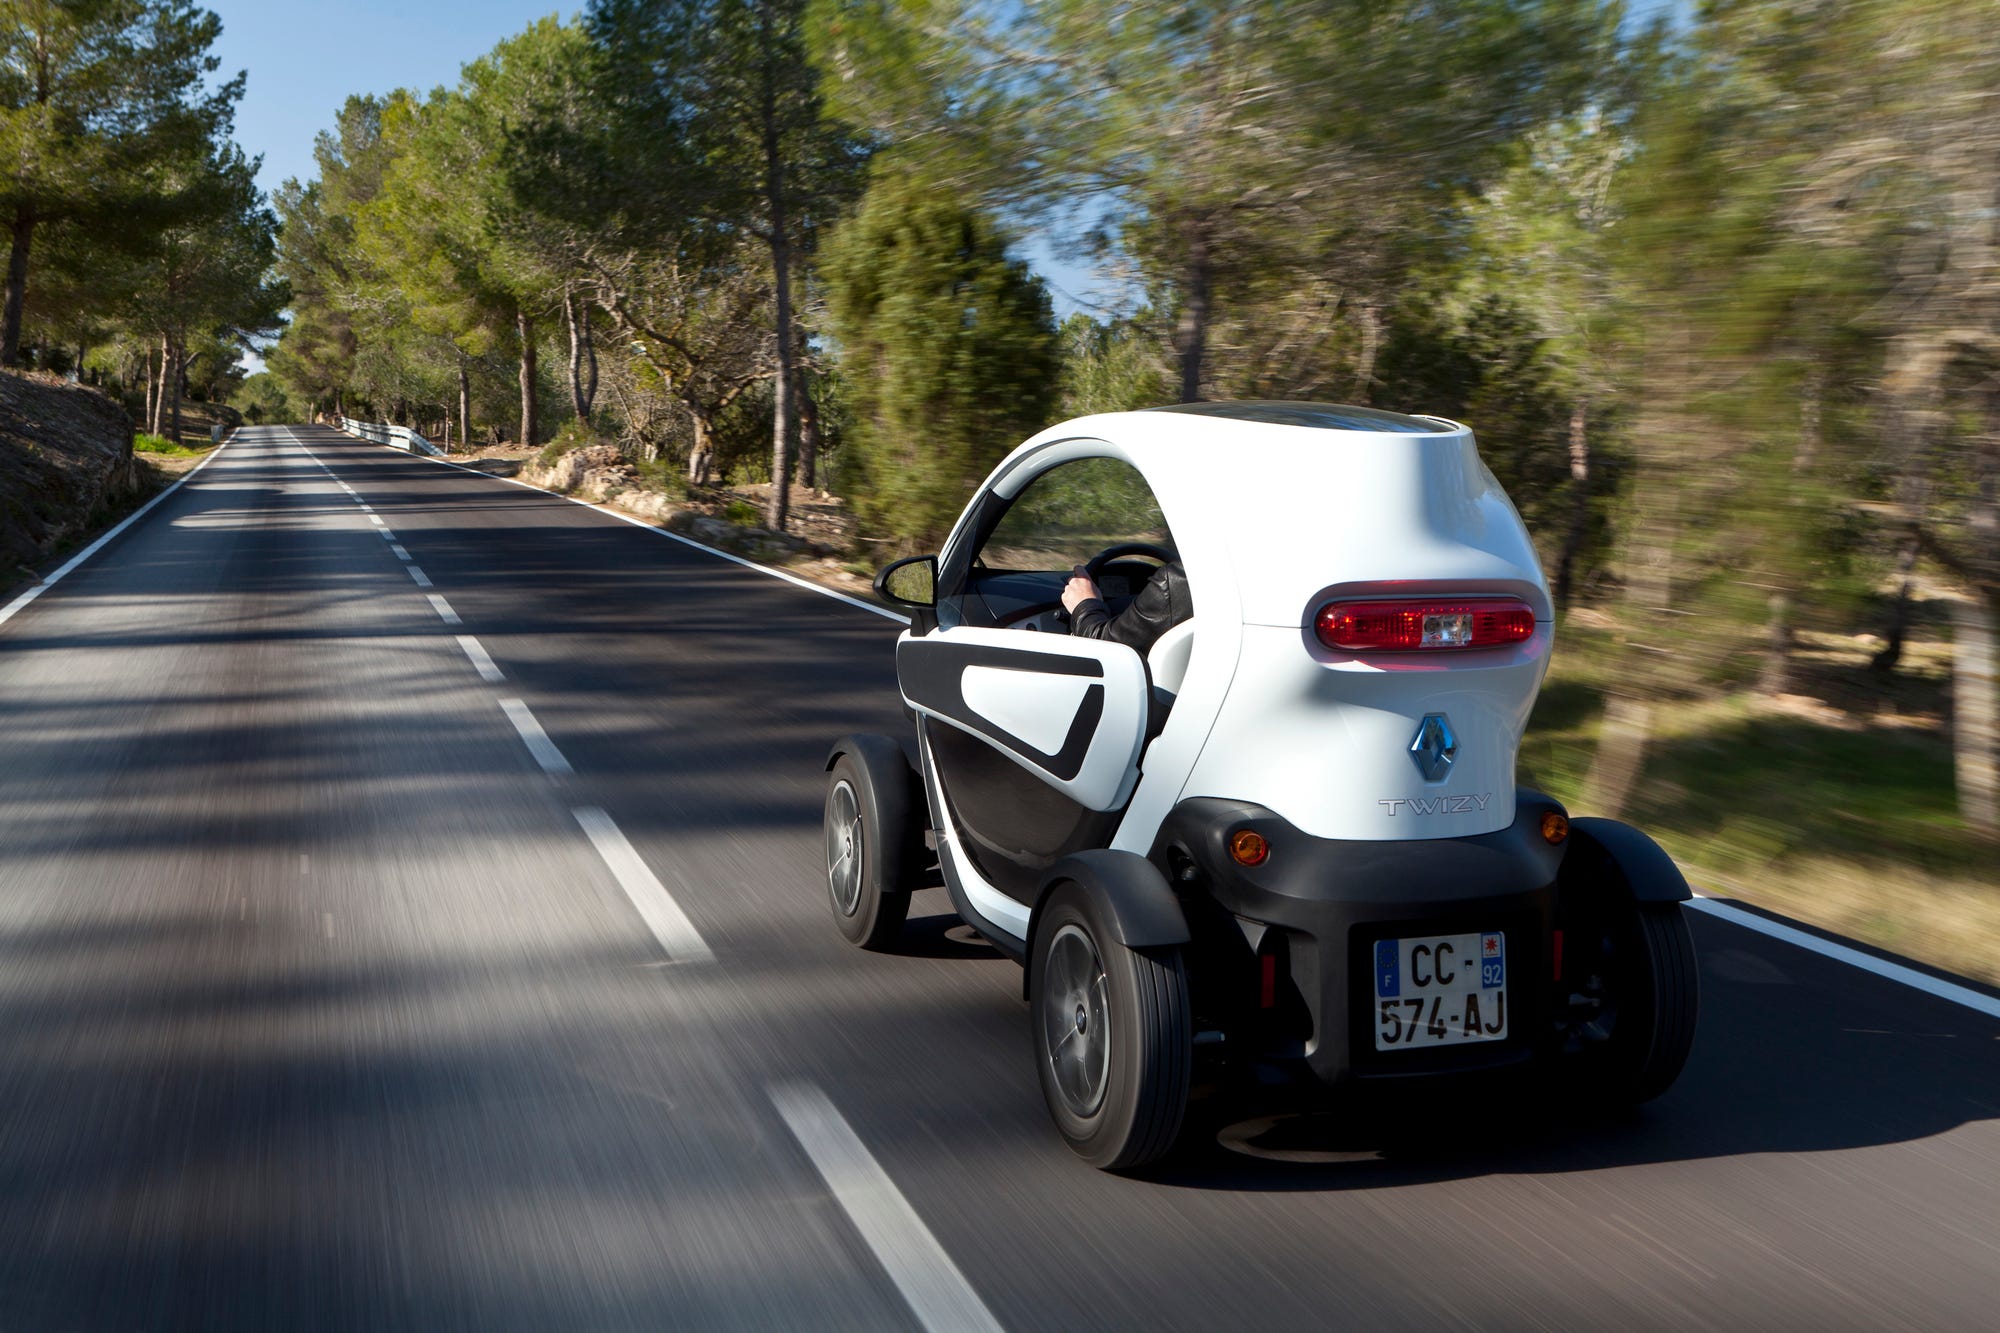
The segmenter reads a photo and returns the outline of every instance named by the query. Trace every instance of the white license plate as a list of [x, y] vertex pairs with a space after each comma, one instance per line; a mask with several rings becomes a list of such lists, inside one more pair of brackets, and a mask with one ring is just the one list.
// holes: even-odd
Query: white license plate
[[1507, 1032], [1505, 939], [1501, 931], [1458, 935], [1378, 940], [1374, 946], [1375, 1048], [1379, 1050], [1406, 1049], [1505, 1039]]

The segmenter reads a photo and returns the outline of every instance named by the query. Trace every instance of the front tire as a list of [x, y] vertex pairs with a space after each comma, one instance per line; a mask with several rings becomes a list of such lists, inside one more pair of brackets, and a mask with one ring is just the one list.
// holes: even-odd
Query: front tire
[[907, 780], [899, 773], [892, 781], [853, 753], [841, 754], [830, 770], [823, 820], [828, 894], [836, 925], [847, 940], [861, 948], [879, 950], [889, 947], [899, 936], [909, 908], [908, 845], [912, 839]]
[[1187, 978], [1178, 946], [1133, 950], [1118, 943], [1092, 894], [1074, 883], [1055, 888], [1037, 924], [1030, 966], [1030, 1012], [1040, 1085], [1052, 1119], [1071, 1149], [1093, 1166], [1114, 1171], [1142, 1166], [1166, 1156], [1179, 1137], [1189, 1100], [1192, 1054]]

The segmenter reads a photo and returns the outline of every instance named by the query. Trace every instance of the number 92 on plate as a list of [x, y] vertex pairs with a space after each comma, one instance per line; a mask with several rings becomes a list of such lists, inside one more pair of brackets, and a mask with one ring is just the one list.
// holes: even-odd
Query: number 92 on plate
[[1507, 1036], [1505, 937], [1501, 931], [1455, 935], [1385, 939], [1375, 941], [1373, 986], [1376, 1050], [1388, 1050], [1501, 1040]]

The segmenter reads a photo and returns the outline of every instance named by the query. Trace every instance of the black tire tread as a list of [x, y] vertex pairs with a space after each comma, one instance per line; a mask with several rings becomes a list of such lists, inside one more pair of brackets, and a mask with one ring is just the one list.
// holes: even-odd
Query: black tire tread
[[1649, 1049], [1636, 1068], [1627, 1096], [1633, 1104], [1648, 1101], [1664, 1093], [1679, 1076], [1691, 1051], [1699, 1007], [1698, 969], [1691, 934], [1679, 903], [1640, 904], [1637, 914], [1642, 949], [1653, 965], [1655, 1013]]
[[[844, 779], [853, 787], [864, 827], [862, 842], [864, 877], [861, 905], [853, 918], [843, 920], [836, 910], [836, 925], [846, 939], [864, 950], [885, 951], [900, 939], [910, 905], [910, 895], [905, 888], [907, 853], [902, 850], [909, 839], [910, 813], [898, 803], [885, 808], [877, 778], [861, 754], [842, 754], [829, 771], [829, 789]], [[890, 847], [902, 854], [884, 858]], [[896, 828], [884, 828], [885, 820], [898, 824]], [[892, 799], [901, 797], [904, 789], [898, 787]], [[849, 921], [862, 928], [850, 930]]]
[[1125, 1169], [1146, 1165], [1167, 1155], [1178, 1140], [1188, 1106], [1192, 1068], [1192, 1049], [1186, 976], [1178, 947], [1156, 952], [1129, 951], [1139, 1009], [1135, 1016], [1140, 1031], [1154, 1049], [1142, 1063], [1155, 1077], [1138, 1089], [1133, 1128], [1121, 1150], [1106, 1164], [1106, 1169]]

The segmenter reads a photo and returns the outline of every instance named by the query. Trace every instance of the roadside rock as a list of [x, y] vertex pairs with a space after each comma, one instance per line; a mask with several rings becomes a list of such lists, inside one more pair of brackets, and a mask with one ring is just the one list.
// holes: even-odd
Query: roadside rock
[[143, 490], [148, 476], [132, 454], [133, 425], [121, 405], [94, 389], [51, 378], [0, 372], [0, 585], [22, 569], [31, 567], [92, 526], [107, 504]]
[[781, 561], [819, 549], [804, 539], [758, 527], [742, 525], [685, 507], [667, 494], [641, 486], [639, 475], [614, 445], [590, 445], [571, 450], [546, 467], [530, 461], [521, 468], [521, 479], [552, 491], [610, 505], [717, 548], [760, 561]]

